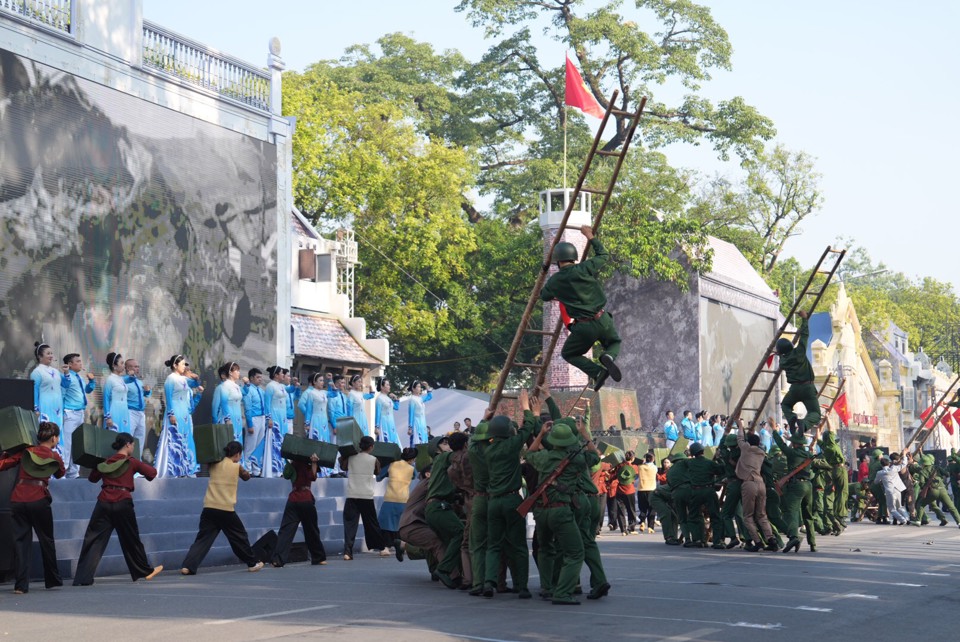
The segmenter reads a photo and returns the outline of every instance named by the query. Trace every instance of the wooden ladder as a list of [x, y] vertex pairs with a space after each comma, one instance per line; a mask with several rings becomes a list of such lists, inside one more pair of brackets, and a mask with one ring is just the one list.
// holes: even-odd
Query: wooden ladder
[[[592, 231], [597, 232], [610, 200], [622, 166], [646, 104], [646, 97], [642, 98], [635, 113], [614, 108], [619, 92], [614, 91], [573, 191], [570, 195], [558, 230], [548, 250], [532, 290], [489, 403], [488, 410], [495, 412], [499, 403], [504, 397], [503, 391], [510, 372], [516, 367], [537, 370], [537, 387], [545, 382], [549, 365], [563, 326], [559, 319], [555, 328], [549, 330], [530, 327], [535, 307], [551, 266], [551, 259], [554, 249], [561, 239], [570, 215], [583, 191], [600, 197], [601, 203], [593, 218]], [[619, 150], [609, 150], [599, 149], [602, 141], [602, 135], [611, 115], [629, 118], [629, 127], [623, 143]], [[550, 338], [549, 348], [542, 351], [540, 361], [536, 363], [517, 362], [517, 358], [523, 339], [527, 334]], [[615, 159], [613, 171], [605, 187], [595, 187], [584, 184], [597, 157]], [[581, 259], [585, 258], [589, 248], [588, 244]]]
[[821, 256], [805, 285], [797, 297], [793, 305], [750, 378], [745, 390], [728, 418], [728, 425], [738, 425], [742, 415], [746, 412], [752, 413], [747, 430], [753, 430], [762, 417], [763, 412], [782, 372], [778, 360], [776, 368], [767, 365], [768, 357], [774, 353], [777, 340], [785, 335], [792, 335], [792, 341], [795, 346], [798, 339], [797, 334], [786, 331], [790, 321], [800, 309], [811, 313], [815, 310], [845, 255], [846, 250], [827, 247]]
[[[945, 405], [948, 398], [960, 380], [960, 374], [958, 374], [951, 383], [938, 401], [930, 415], [926, 420], [922, 420], [920, 425], [905, 445], [905, 448], [909, 448], [915, 445], [917, 450], [921, 448], [927, 439], [937, 428], [944, 416], [950, 411], [951, 407]], [[925, 427], [929, 424], [930, 428]]]

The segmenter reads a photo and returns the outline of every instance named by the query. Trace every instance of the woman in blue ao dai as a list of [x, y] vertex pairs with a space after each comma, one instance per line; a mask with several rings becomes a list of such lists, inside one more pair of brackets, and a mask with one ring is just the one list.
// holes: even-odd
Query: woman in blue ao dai
[[242, 391], [239, 385], [240, 373], [240, 366], [235, 362], [230, 362], [220, 367], [220, 372], [223, 379], [214, 392], [212, 411], [215, 423], [229, 423], [233, 429], [234, 439], [242, 444], [244, 439], [244, 418], [242, 406]]
[[396, 429], [394, 413], [399, 410], [399, 400], [391, 391], [391, 382], [385, 378], [380, 378], [378, 386], [378, 394], [375, 401], [375, 428], [380, 441], [401, 445], [400, 438]]
[[[38, 364], [31, 373], [30, 377], [34, 385], [34, 411], [38, 416], [40, 421], [48, 421], [56, 424], [62, 428], [63, 418], [63, 408], [62, 371], [52, 366], [54, 355], [51, 347], [44, 343], [36, 342], [34, 353]], [[63, 366], [64, 372], [69, 366]]]
[[363, 382], [361, 374], [355, 374], [350, 379], [349, 383], [350, 389], [348, 395], [351, 412], [351, 414], [357, 422], [361, 430], [363, 435], [377, 437], [371, 433], [365, 410], [365, 405], [364, 401], [374, 398], [374, 393], [362, 393]]
[[414, 381], [409, 388], [411, 395], [409, 400], [408, 417], [410, 444], [412, 448], [415, 444], [428, 443], [430, 439], [429, 429], [426, 422], [425, 403], [432, 399], [432, 391], [427, 386], [426, 382]]
[[308, 438], [330, 443], [332, 438], [327, 415], [327, 394], [326, 383], [322, 373], [318, 372], [310, 376], [308, 389], [302, 395], [298, 405], [305, 419], [305, 430]]
[[193, 437], [193, 422], [191, 414], [193, 390], [203, 391], [196, 374], [186, 375], [188, 364], [184, 355], [177, 354], [164, 363], [172, 370], [164, 383], [164, 395], [165, 413], [163, 429], [157, 449], [156, 466], [159, 477], [194, 477], [199, 469]]
[[117, 432], [126, 433], [131, 433], [130, 417], [127, 401], [127, 387], [125, 379], [125, 368], [121, 353], [109, 352], [106, 358], [106, 364], [110, 370], [110, 374], [105, 381], [103, 387], [104, 428]]
[[286, 387], [283, 369], [276, 365], [268, 368], [267, 372], [271, 379], [266, 387], [264, 398], [268, 426], [266, 431], [263, 477], [279, 477], [283, 469], [283, 461], [281, 450], [283, 436], [286, 432], [287, 420], [287, 403], [288, 393]]

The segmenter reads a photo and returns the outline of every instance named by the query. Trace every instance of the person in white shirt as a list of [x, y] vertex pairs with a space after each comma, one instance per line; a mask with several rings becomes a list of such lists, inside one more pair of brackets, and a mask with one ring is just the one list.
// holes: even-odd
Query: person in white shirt
[[360, 452], [348, 458], [340, 456], [340, 469], [347, 472], [347, 481], [346, 498], [343, 509], [344, 543], [344, 561], [353, 560], [353, 548], [360, 519], [363, 523], [367, 545], [370, 550], [379, 550], [382, 557], [390, 555], [380, 527], [373, 497], [376, 483], [376, 476], [379, 472], [379, 461], [371, 454], [375, 443], [371, 436], [362, 436], [358, 445]]
[[910, 521], [908, 512], [901, 506], [901, 494], [906, 488], [899, 474], [905, 463], [892, 464], [890, 459], [884, 456], [881, 460], [882, 467], [875, 475], [874, 482], [883, 486], [888, 511], [894, 525], [908, 524], [919, 526], [919, 522]]

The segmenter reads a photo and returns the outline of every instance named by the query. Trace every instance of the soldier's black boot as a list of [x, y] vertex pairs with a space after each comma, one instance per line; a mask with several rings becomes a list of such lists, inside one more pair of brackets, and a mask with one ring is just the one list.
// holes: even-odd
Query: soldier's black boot
[[776, 538], [772, 537], [767, 540], [767, 544], [763, 549], [767, 551], [775, 552], [779, 550], [779, 546]]
[[757, 552], [761, 550], [761, 547], [756, 542], [750, 541], [744, 546], [744, 550], [748, 552]]
[[610, 377], [616, 382], [621, 381], [622, 375], [620, 370], [611, 356], [605, 353], [606, 354], [601, 355], [599, 359], [600, 363], [607, 369]]
[[792, 549], [796, 552], [798, 552], [801, 541], [798, 537], [791, 537], [788, 541], [782, 552], [787, 554]]

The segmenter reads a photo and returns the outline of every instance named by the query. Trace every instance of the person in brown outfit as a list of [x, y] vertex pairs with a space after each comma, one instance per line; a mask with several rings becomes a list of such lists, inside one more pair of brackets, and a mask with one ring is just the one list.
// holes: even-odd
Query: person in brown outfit
[[[736, 474], [742, 483], [742, 501], [743, 519], [752, 540], [744, 549], [753, 553], [761, 549], [761, 542], [767, 542], [763, 550], [777, 551], [778, 547], [766, 514], [766, 489], [760, 472], [766, 453], [760, 445], [760, 436], [753, 433], [745, 437], [742, 424], [737, 431], [737, 440], [740, 451], [740, 457], [736, 466]], [[761, 540], [757, 525], [765, 538]]]

